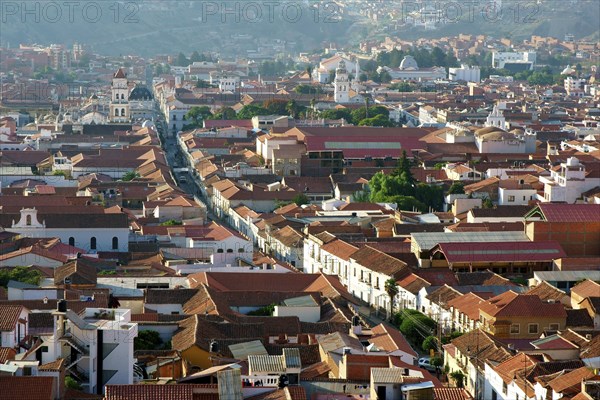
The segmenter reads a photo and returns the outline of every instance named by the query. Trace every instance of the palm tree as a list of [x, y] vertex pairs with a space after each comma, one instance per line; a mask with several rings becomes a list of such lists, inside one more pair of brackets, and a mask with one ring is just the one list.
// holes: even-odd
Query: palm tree
[[308, 65], [305, 70], [305, 71], [309, 76], [310, 81], [312, 82], [313, 71], [313, 67], [312, 65]]
[[286, 110], [292, 118], [297, 118], [298, 112], [298, 106], [295, 100], [291, 99], [286, 105]]
[[393, 306], [395, 297], [399, 294], [399, 289], [395, 279], [391, 278], [387, 280], [386, 280], [384, 285], [384, 289], [385, 291], [388, 295], [390, 299], [390, 320], [392, 319], [393, 311]]

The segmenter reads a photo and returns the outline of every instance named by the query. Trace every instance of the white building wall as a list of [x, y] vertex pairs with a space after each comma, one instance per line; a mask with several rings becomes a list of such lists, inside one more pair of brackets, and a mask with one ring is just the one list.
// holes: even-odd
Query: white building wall
[[[75, 246], [87, 250], [91, 250], [91, 238], [96, 237], [96, 251], [115, 252], [128, 252], [129, 228], [79, 228], [75, 229], [61, 228], [26, 228], [6, 228], [7, 231], [16, 232], [28, 237], [44, 238], [51, 237], [59, 237], [62, 243], [68, 244], [70, 236], [75, 238]], [[118, 237], [118, 249], [112, 249], [112, 243], [113, 237]]]
[[309, 306], [304, 307], [300, 306], [291, 307], [283, 306], [275, 306], [274, 314], [272, 315], [281, 317], [284, 316], [297, 316], [301, 322], [317, 322], [321, 319], [320, 312], [320, 306], [313, 307]]
[[523, 189], [513, 190], [509, 189], [499, 188], [498, 205], [528, 205], [530, 201], [536, 199], [537, 191], [533, 189]]

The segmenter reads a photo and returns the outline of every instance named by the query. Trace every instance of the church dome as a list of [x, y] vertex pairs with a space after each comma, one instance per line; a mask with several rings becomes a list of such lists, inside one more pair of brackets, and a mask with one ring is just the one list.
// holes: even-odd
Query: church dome
[[146, 100], [151, 100], [153, 97], [151, 92], [146, 87], [142, 86], [135, 86], [131, 91], [129, 95], [129, 100], [139, 100], [137, 101]]
[[403, 59], [400, 64], [400, 69], [405, 70], [409, 69], [418, 70], [419, 68], [417, 63], [413, 56], [408, 55], [403, 58]]
[[577, 71], [574, 69], [569, 65], [560, 73], [563, 75], [570, 75], [575, 73]]

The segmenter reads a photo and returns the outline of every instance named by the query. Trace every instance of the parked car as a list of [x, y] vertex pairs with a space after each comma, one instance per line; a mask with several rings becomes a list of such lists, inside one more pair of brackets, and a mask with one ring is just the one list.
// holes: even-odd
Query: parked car
[[429, 371], [435, 371], [436, 369], [436, 367], [431, 364], [431, 358], [429, 357], [423, 357], [418, 360], [418, 366]]

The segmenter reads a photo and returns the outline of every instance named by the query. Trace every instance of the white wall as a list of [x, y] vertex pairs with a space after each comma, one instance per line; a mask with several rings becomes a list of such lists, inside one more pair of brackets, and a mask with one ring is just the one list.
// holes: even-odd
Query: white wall
[[272, 315], [281, 317], [286, 316], [297, 316], [301, 322], [318, 322], [320, 319], [320, 306], [296, 306], [292, 307], [284, 306], [275, 306], [274, 314]]

